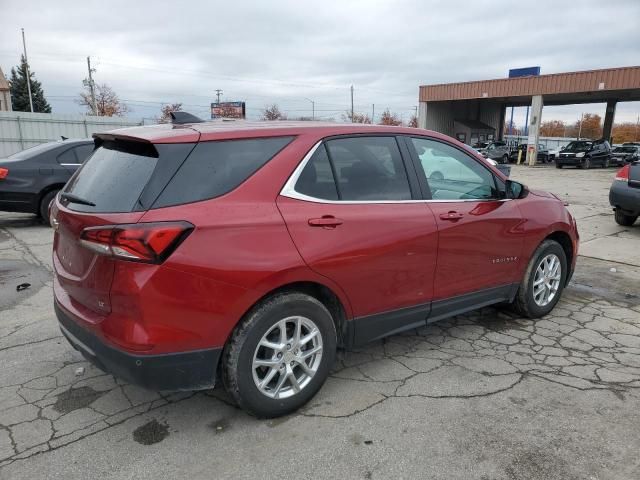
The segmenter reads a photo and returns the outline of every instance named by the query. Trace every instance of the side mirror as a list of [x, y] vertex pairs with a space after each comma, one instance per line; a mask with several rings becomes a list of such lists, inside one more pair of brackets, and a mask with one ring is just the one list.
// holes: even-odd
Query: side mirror
[[525, 185], [515, 181], [507, 179], [505, 183], [505, 198], [510, 199], [518, 199], [524, 197], [528, 191]]

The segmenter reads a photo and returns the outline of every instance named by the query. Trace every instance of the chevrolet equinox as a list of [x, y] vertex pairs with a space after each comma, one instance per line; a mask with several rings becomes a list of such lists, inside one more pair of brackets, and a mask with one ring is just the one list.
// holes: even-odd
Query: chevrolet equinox
[[533, 319], [551, 312], [573, 272], [579, 242], [575, 221], [558, 197], [512, 181], [470, 148], [443, 134], [412, 128], [302, 122], [213, 122], [127, 128], [94, 135], [95, 151], [58, 194], [49, 211], [54, 233], [53, 249], [55, 309], [62, 332], [74, 348], [100, 368], [130, 382], [160, 390], [211, 389], [218, 378], [241, 407], [260, 418], [286, 414], [309, 402], [328, 376], [338, 348], [349, 348], [491, 304], [509, 304], [522, 315]]

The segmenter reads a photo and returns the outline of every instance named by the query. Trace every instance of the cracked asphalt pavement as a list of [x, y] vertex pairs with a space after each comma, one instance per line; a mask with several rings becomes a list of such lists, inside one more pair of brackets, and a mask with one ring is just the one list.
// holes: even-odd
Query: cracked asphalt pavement
[[[29, 215], [0, 214], [0, 479], [78, 478], [342, 478], [579, 479], [640, 479], [640, 225], [628, 228], [615, 225], [606, 195], [615, 170], [583, 171], [514, 167], [512, 176], [536, 188], [547, 189], [568, 200], [578, 221], [583, 243], [575, 277], [551, 315], [533, 322], [491, 307], [377, 342], [361, 349], [339, 353], [338, 362], [324, 388], [302, 411], [276, 420], [258, 420], [237, 409], [223, 390], [163, 394], [125, 383], [89, 365], [61, 336], [53, 313], [50, 263], [51, 231]], [[16, 292], [16, 285], [29, 282], [30, 287]]]

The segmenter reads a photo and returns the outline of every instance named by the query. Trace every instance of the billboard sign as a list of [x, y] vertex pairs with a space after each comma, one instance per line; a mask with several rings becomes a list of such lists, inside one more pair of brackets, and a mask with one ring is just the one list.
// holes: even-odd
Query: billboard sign
[[220, 118], [231, 118], [242, 119], [246, 118], [246, 111], [245, 102], [237, 101], [231, 102], [211, 102], [211, 119]]
[[536, 66], [532, 67], [528, 67], [522, 68], [510, 69], [508, 77], [513, 78], [529, 76], [535, 76], [540, 75], [540, 66]]

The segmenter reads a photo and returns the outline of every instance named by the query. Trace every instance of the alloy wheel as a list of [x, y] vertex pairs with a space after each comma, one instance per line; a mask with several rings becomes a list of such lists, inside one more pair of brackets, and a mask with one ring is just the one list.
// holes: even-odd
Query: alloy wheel
[[253, 378], [256, 386], [261, 393], [268, 397], [276, 399], [287, 398], [297, 394], [309, 384], [315, 375], [321, 363], [323, 346], [322, 336], [317, 326], [311, 319], [301, 316], [291, 316], [281, 320], [271, 327], [262, 337], [254, 353], [252, 366]]
[[541, 307], [548, 305], [556, 296], [559, 289], [562, 275], [562, 269], [560, 260], [556, 254], [548, 254], [541, 260], [536, 269], [533, 286], [533, 297], [536, 304]]

